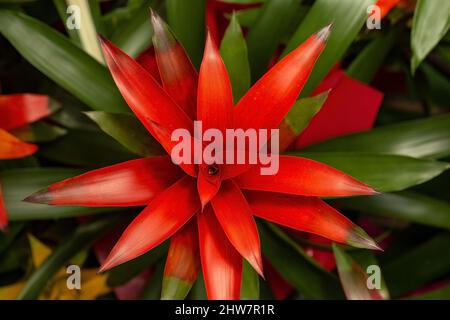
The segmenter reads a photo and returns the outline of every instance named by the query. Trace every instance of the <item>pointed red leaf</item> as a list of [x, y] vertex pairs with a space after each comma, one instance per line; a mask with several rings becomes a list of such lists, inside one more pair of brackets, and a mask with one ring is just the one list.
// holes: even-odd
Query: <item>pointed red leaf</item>
[[254, 166], [246, 172], [234, 179], [241, 188], [246, 189], [268, 191], [308, 196], [342, 196], [365, 195], [372, 195], [376, 193], [373, 189], [348, 175], [336, 169], [316, 161], [304, 158], [291, 156], [279, 156], [279, 169], [276, 175], [260, 175], [260, 166]]
[[51, 114], [57, 106], [51, 103], [49, 97], [45, 95], [31, 94], [12, 94], [10, 95], [0, 95], [0, 128], [7, 130], [23, 126], [30, 123], [41, 119]]
[[[159, 141], [166, 151], [170, 154], [172, 149], [178, 142], [171, 140], [172, 132], [176, 129], [188, 129], [192, 135], [193, 123], [183, 110], [174, 102], [149, 73], [134, 60], [109, 41], [105, 39], [101, 39], [102, 47], [106, 62], [116, 83], [122, 95], [130, 107], [139, 119], [154, 137]], [[195, 176], [196, 174], [194, 164], [184, 164], [180, 166], [190, 175]]]
[[200, 204], [195, 186], [195, 179], [185, 176], [164, 191], [157, 195], [149, 204], [131, 223], [124, 232], [101, 267], [101, 271], [105, 271], [135, 258], [150, 250], [160, 244], [171, 236], [185, 224], [200, 208]]
[[151, 19], [154, 32], [153, 38], [153, 43], [156, 53], [157, 62], [161, 77], [164, 89], [172, 98], [186, 113], [192, 119], [196, 119], [196, 113], [197, 89], [198, 75], [187, 54], [183, 47], [170, 30], [167, 24], [153, 11], [151, 11]]
[[312, 36], [295, 50], [281, 60], [264, 75], [247, 93], [239, 102], [235, 110], [235, 128], [274, 129], [278, 127], [296, 100], [308, 78], [316, 61], [325, 47], [327, 38], [332, 27], [328, 26]]
[[329, 139], [336, 137], [367, 130], [372, 128], [383, 99], [383, 93], [365, 84], [355, 80], [345, 75], [344, 71], [341, 70], [332, 72], [320, 85], [314, 93], [320, 93], [325, 92], [331, 89], [328, 98], [319, 112], [312, 120], [308, 126], [296, 139], [293, 145], [294, 148], [300, 148]]
[[155, 50], [153, 46], [151, 46], [137, 57], [136, 60], [147, 72], [149, 72], [152, 77], [160, 84], [161, 84], [161, 79], [157, 62]]
[[360, 228], [354, 224], [347, 218], [320, 199], [315, 197], [306, 197], [267, 192], [249, 191], [245, 191], [244, 194], [254, 214], [259, 217], [290, 228], [315, 234], [337, 242], [344, 243], [357, 247], [375, 249], [379, 248], [372, 239]]
[[[218, 192], [221, 185], [222, 179], [222, 172], [220, 168], [224, 166], [210, 166], [203, 164], [204, 165], [199, 165], [199, 169], [197, 179], [197, 187], [200, 198], [202, 205], [202, 210], [206, 205]], [[210, 170], [217, 170], [217, 173], [211, 174]]]
[[198, 222], [199, 240], [201, 261], [203, 273], [208, 299], [221, 300], [225, 300], [239, 299], [242, 275], [242, 258], [227, 238], [215, 216], [210, 205], [207, 205], [204, 211], [197, 215]]
[[197, 220], [193, 217], [190, 222], [189, 222], [173, 235], [171, 241], [164, 272], [163, 286], [161, 295], [162, 299], [184, 299], [195, 281], [200, 268], [200, 260], [198, 242]]
[[252, 212], [247, 202], [242, 193], [233, 180], [227, 180], [222, 183], [220, 191], [211, 201], [212, 206], [216, 216], [229, 240], [240, 254], [246, 259], [261, 276], [263, 276], [263, 270], [260, 246], [260, 242], [257, 227], [253, 217]]
[[183, 174], [181, 170], [171, 162], [170, 158], [166, 156], [164, 157], [155, 157], [138, 159], [91, 171], [86, 173], [54, 184], [26, 198], [25, 201], [55, 205], [105, 206], [130, 206], [147, 205], [154, 196], [164, 190], [178, 180]]
[[200, 70], [198, 90], [197, 111], [197, 119], [202, 121], [203, 131], [212, 128], [221, 130], [224, 134], [226, 128], [231, 128], [233, 111], [233, 98], [231, 86], [228, 74], [219, 52], [210, 35], [208, 32], [204, 54]]
[[0, 159], [12, 159], [24, 157], [28, 156], [36, 152], [38, 148], [36, 145], [32, 144], [25, 143], [15, 137], [6, 131], [0, 128]]
[[3, 198], [2, 187], [0, 182], [0, 230], [3, 231], [7, 228], [8, 222], [8, 217], [5, 204]]

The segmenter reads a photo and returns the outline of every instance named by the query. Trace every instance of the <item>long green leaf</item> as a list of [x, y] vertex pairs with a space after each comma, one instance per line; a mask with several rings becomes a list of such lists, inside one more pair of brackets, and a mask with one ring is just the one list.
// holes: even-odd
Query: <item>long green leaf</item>
[[346, 152], [348, 153], [341, 152], [305, 153], [295, 152], [294, 154], [315, 160], [324, 163], [342, 171], [382, 192], [400, 191], [432, 179], [446, 170], [450, 167], [448, 163], [424, 159], [418, 159], [404, 156], [360, 153]]
[[393, 298], [397, 298], [402, 295], [408, 292], [418, 288], [447, 274], [450, 269], [450, 255], [447, 253], [450, 246], [450, 233], [447, 232], [439, 234], [408, 252], [400, 256], [383, 267], [384, 275]]
[[22, 55], [26, 59], [44, 74], [85, 103], [94, 109], [115, 112], [129, 110], [114, 83], [108, 71], [100, 64], [61, 34], [39, 21], [22, 13], [6, 10], [0, 10], [0, 31]]
[[413, 54], [411, 60], [411, 69], [413, 74], [423, 60], [447, 33], [450, 27], [450, 1], [440, 1], [418, 0], [414, 15], [411, 37], [411, 46]]
[[259, 300], [259, 275], [248, 262], [244, 260], [243, 263], [242, 279], [241, 288], [241, 292], [240, 299], [245, 300]]
[[105, 208], [72, 207], [68, 206], [51, 206], [40, 204], [34, 204], [23, 202], [23, 199], [36, 191], [44, 188], [51, 184], [82, 173], [82, 171], [74, 169], [54, 168], [24, 168], [5, 171], [1, 172], [0, 177], [3, 188], [3, 194], [10, 221], [53, 219], [65, 218], [111, 211], [111, 209]]
[[264, 224], [259, 224], [260, 235], [263, 253], [269, 260], [279, 273], [307, 299], [341, 299], [343, 295], [340, 285], [336, 277], [322, 269], [307, 256], [299, 246], [295, 249], [285, 243], [279, 238]]
[[206, 1], [202, 0], [167, 0], [166, 2], [167, 16], [168, 22], [177, 38], [183, 45], [195, 66], [199, 68], [202, 57], [205, 40], [205, 5]]
[[229, 75], [235, 103], [237, 103], [239, 100], [249, 88], [251, 80], [246, 41], [243, 36], [242, 31], [235, 15], [233, 14], [229, 25], [222, 40], [220, 48], [220, 52]]
[[81, 166], [99, 167], [109, 165], [133, 159], [135, 157], [109, 136], [101, 131], [95, 132], [80, 130], [69, 130], [66, 135], [48, 144], [40, 149], [40, 154], [50, 160], [65, 164]]
[[136, 57], [148, 47], [150, 46], [153, 33], [153, 29], [151, 25], [149, 13], [149, 7], [154, 6], [156, 1], [147, 1], [141, 6], [141, 9], [134, 14], [128, 19], [120, 24], [111, 36], [111, 41], [132, 57]]
[[395, 27], [382, 36], [377, 37], [368, 44], [358, 55], [352, 62], [347, 69], [346, 72], [352, 78], [366, 83], [370, 83], [398, 40], [403, 31], [402, 27]]
[[96, 239], [103, 235], [103, 234], [124, 219], [116, 217], [110, 217], [110, 218], [100, 220], [82, 225], [79, 227], [61, 243], [43, 263], [40, 267], [36, 269], [29, 279], [19, 295], [18, 299], [25, 300], [37, 299], [42, 291], [48, 283], [51, 278], [73, 257], [78, 253], [89, 246]]
[[280, 0], [276, 1], [269, 1], [264, 4], [258, 17], [255, 23], [250, 29], [247, 38], [248, 48], [253, 79], [256, 80], [264, 73], [271, 58], [281, 41], [286, 30], [289, 25], [289, 21], [293, 18], [300, 7], [300, 2], [297, 0]]
[[406, 299], [411, 300], [450, 300], [450, 285], [447, 285], [447, 286], [440, 288], [432, 290], [433, 291], [426, 292], [422, 294], [415, 295]]
[[450, 206], [447, 202], [435, 199], [431, 197], [412, 192], [399, 192], [379, 195], [371, 197], [359, 197], [348, 199], [336, 200], [336, 202], [346, 208], [357, 210], [365, 214], [395, 218], [440, 228], [450, 229]]
[[367, 280], [368, 276], [364, 269], [359, 264], [354, 261], [350, 255], [333, 243], [332, 247], [340, 280], [347, 298], [349, 300], [373, 300], [381, 297], [381, 293], [379, 293], [377, 289], [369, 289], [367, 286]]
[[417, 120], [403, 122], [383, 127], [380, 127], [370, 131], [337, 138], [305, 148], [308, 151], [334, 151], [338, 152], [345, 151], [352, 151], [402, 155], [414, 157], [434, 158], [438, 159], [450, 156], [450, 123], [450, 115], [443, 115]]
[[150, 251], [139, 257], [133, 260], [127, 262], [116, 267], [112, 269], [108, 272], [108, 276], [107, 285], [114, 287], [119, 286], [124, 284], [139, 274], [153, 265], [164, 256], [166, 255], [168, 248], [168, 242], [163, 243]]
[[150, 156], [160, 154], [164, 151], [159, 144], [149, 133], [139, 120], [134, 115], [119, 113], [111, 113], [99, 111], [85, 112], [92, 120], [98, 124], [101, 129], [115, 139], [125, 147], [134, 153], [143, 156]]
[[141, 294], [140, 299], [145, 300], [159, 300], [161, 296], [163, 276], [164, 272], [165, 263], [164, 259], [157, 262], [153, 273], [151, 277]]
[[333, 23], [333, 29], [326, 48], [317, 62], [306, 85], [303, 90], [301, 96], [305, 97], [309, 95], [326, 75], [336, 62], [342, 59], [346, 51], [358, 34], [367, 18], [367, 9], [369, 5], [373, 4], [375, 0], [317, 0], [313, 5], [293, 36], [288, 44], [284, 54], [286, 54], [305, 41], [310, 36], [328, 24]]

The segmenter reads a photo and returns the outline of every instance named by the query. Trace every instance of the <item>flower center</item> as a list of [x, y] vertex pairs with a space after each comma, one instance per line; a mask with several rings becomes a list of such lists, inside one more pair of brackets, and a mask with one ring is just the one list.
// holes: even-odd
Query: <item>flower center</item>
[[216, 175], [219, 171], [219, 167], [215, 165], [212, 165], [208, 166], [208, 171], [207, 169], [208, 174], [212, 176]]

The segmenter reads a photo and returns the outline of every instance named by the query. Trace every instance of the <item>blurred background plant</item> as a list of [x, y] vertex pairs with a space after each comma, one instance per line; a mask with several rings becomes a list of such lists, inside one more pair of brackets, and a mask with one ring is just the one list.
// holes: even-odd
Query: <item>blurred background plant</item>
[[[334, 26], [329, 42], [300, 97], [280, 128], [283, 133], [282, 148], [288, 152], [324, 162], [349, 174], [383, 192], [377, 196], [326, 200], [381, 242], [384, 252], [376, 253], [334, 244], [322, 238], [297, 232], [260, 221], [259, 226], [267, 281], [261, 280], [250, 266], [245, 264], [241, 292], [242, 299], [276, 298], [339, 299], [450, 299], [450, 210], [448, 162], [450, 158], [450, 1], [379, 0], [381, 29], [367, 30], [366, 23], [375, 0], [134, 0], [124, 1], [76, 0], [32, 1], [0, 0], [0, 159], [0, 225], [6, 227], [8, 217], [8, 230], [0, 235], [0, 298], [46, 299], [160, 299], [168, 242], [142, 256], [97, 277], [93, 271], [104, 259], [125, 226], [141, 208], [52, 207], [21, 202], [26, 196], [52, 183], [88, 170], [143, 156], [158, 155], [161, 149], [130, 112], [103, 63], [96, 36], [101, 34], [132, 56], [155, 77], [159, 77], [152, 42], [153, 33], [148, 8], [152, 7], [166, 20], [197, 68], [200, 64], [207, 26], [218, 46], [230, 75], [235, 101], [276, 61], [322, 27], [333, 21]], [[65, 291], [65, 266], [75, 262], [81, 266], [85, 278], [79, 293]], [[382, 273], [381, 290], [369, 290], [366, 285], [369, 265], [379, 265]], [[187, 299], [206, 299], [204, 284], [200, 275]], [[82, 29], [71, 29], [67, 22], [73, 14], [68, 5], [78, 5]]]

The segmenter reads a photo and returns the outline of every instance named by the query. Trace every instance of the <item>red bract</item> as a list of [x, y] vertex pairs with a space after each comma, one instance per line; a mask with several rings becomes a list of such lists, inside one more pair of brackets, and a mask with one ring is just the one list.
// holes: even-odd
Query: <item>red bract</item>
[[[11, 95], [0, 95], [0, 159], [14, 159], [29, 156], [37, 151], [36, 145], [23, 142], [7, 131], [13, 129], [24, 126], [47, 116], [55, 109], [51, 103], [49, 97], [44, 95], [30, 94], [13, 94]], [[7, 227], [8, 221], [7, 214], [2, 195], [2, 190], [0, 184], [0, 231]]]
[[[321, 235], [339, 242], [365, 248], [377, 248], [376, 244], [357, 226], [321, 200], [316, 196], [370, 195], [376, 193], [373, 189], [335, 169], [308, 159], [280, 156], [280, 172], [273, 176], [259, 176], [258, 165], [241, 167], [229, 164], [207, 165], [183, 165], [180, 170], [166, 157], [140, 159], [89, 172], [81, 176], [66, 180], [28, 197], [26, 201], [50, 204], [108, 206], [148, 205], [127, 228], [101, 267], [102, 272], [141, 255], [173, 236], [167, 259], [163, 289], [175, 292], [182, 287], [189, 289], [195, 279], [200, 259], [209, 299], [239, 299], [243, 256], [262, 275], [262, 263], [259, 238], [254, 215], [283, 225]], [[154, 14], [152, 20], [155, 30], [154, 45], [161, 76], [162, 86], [136, 62], [107, 40], [101, 41], [105, 59], [119, 89], [130, 107], [151, 133], [169, 153], [174, 144], [170, 139], [172, 131], [178, 127], [192, 132], [193, 120], [202, 120], [206, 128], [229, 129], [276, 129], [297, 98], [310, 73], [315, 62], [325, 47], [330, 27], [325, 28], [311, 37], [267, 72], [247, 93], [234, 109], [228, 75], [212, 38], [208, 35], [203, 61], [198, 78], [187, 56], [161, 19]], [[188, 95], [181, 100], [174, 88], [178, 88]], [[184, 90], [198, 82], [198, 90]], [[191, 111], [192, 101], [196, 101], [196, 112]], [[198, 249], [193, 239], [199, 239]], [[162, 297], [170, 298], [166, 291]]]

